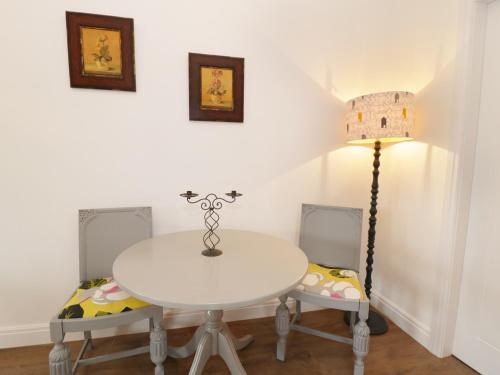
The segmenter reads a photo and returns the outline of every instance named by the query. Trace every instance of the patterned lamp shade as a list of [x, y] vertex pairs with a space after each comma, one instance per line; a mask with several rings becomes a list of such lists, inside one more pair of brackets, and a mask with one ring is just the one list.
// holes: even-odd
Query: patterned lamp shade
[[361, 96], [351, 100], [348, 103], [348, 111], [346, 115], [346, 123], [347, 139], [348, 143], [362, 144], [365, 143], [373, 143], [378, 140], [382, 142], [399, 142], [413, 139], [412, 135], [414, 128], [414, 94], [406, 92], [385, 92]]

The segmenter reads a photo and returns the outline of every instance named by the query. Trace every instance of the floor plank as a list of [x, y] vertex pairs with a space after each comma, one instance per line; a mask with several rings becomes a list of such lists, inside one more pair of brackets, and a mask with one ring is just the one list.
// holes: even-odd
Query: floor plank
[[[254, 335], [256, 341], [247, 348], [239, 352], [240, 358], [248, 374], [270, 375], [275, 374], [300, 375], [307, 374], [328, 374], [345, 375], [352, 374], [353, 356], [349, 346], [296, 332], [290, 333], [287, 360], [284, 364], [275, 360], [275, 348], [274, 319], [264, 318], [229, 323], [234, 334], [238, 337], [248, 333]], [[370, 344], [370, 352], [367, 358], [365, 375], [425, 375], [429, 374], [454, 375], [478, 374], [454, 357], [440, 359], [435, 357], [391, 322], [390, 329], [386, 335], [372, 337]], [[0, 350], [0, 374], [17, 375], [48, 374], [47, 357], [51, 348], [50, 344], [37, 346]], [[86, 367], [78, 371], [79, 375], [92, 374], [105, 375], [128, 374], [153, 374], [153, 366], [146, 354], [134, 357]], [[327, 331], [347, 335], [348, 331], [342, 321], [341, 311], [324, 310], [303, 314], [302, 324]], [[95, 347], [92, 353], [97, 355], [116, 350], [122, 350], [148, 344], [148, 334], [136, 334], [95, 340]], [[166, 359], [166, 375], [180, 375], [188, 373], [192, 361], [191, 357], [186, 359]], [[186, 342], [195, 328], [183, 328], [169, 331], [169, 345], [180, 345]], [[228, 369], [220, 358], [214, 357], [208, 361], [204, 374], [229, 374]], [[82, 342], [72, 342], [68, 343], [74, 359]]]

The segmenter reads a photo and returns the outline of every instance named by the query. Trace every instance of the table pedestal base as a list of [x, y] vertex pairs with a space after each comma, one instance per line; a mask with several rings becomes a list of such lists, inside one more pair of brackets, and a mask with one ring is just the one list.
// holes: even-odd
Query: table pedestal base
[[234, 337], [226, 324], [222, 320], [223, 311], [219, 310], [211, 310], [206, 312], [207, 318], [206, 323], [199, 327], [191, 339], [184, 347], [168, 347], [168, 356], [175, 358], [185, 358], [196, 352], [189, 374], [190, 375], [200, 375], [211, 355], [220, 355], [224, 360], [233, 375], [247, 375], [237, 355], [236, 351], [244, 348], [250, 344], [254, 339], [250, 334], [238, 339]]

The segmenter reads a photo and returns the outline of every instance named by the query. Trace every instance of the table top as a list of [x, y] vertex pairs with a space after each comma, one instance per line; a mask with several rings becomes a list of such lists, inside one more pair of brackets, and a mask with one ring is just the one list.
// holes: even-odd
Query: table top
[[308, 261], [303, 251], [288, 241], [268, 235], [255, 232], [235, 230], [217, 230], [222, 242], [216, 247], [224, 252], [218, 257], [207, 257], [200, 254], [204, 247], [202, 240], [204, 231], [196, 230], [167, 234], [142, 241], [127, 249], [117, 257], [113, 265], [113, 275], [118, 284], [133, 296], [153, 304], [173, 308], [212, 310], [221, 310], [240, 307], [263, 302], [287, 293], [298, 285], [307, 271]]

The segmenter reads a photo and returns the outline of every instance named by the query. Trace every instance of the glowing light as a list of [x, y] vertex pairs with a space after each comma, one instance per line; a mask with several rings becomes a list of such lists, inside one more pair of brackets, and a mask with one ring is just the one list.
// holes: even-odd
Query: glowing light
[[351, 100], [347, 103], [346, 124], [347, 142], [353, 144], [368, 144], [373, 143], [378, 140], [382, 142], [398, 142], [412, 140], [411, 133], [414, 127], [414, 96], [412, 93], [400, 91], [391, 91], [360, 96]]

